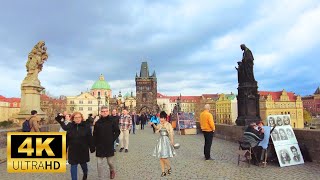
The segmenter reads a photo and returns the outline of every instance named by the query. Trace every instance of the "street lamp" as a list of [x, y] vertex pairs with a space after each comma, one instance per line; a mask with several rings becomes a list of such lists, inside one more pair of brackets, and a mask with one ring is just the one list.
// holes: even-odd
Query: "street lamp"
[[99, 110], [100, 102], [101, 98], [100, 95], [97, 97], [98, 101], [98, 115], [99, 117], [99, 113], [100, 109]]

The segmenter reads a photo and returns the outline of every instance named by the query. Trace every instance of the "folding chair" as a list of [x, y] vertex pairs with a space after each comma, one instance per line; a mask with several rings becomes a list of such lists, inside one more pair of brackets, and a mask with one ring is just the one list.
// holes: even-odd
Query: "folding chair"
[[[253, 149], [250, 144], [251, 143], [245, 142], [244, 142], [241, 140], [237, 141], [239, 142], [238, 159], [238, 166], [240, 162], [240, 161], [245, 162], [249, 163], [248, 164], [248, 167], [250, 167], [252, 158], [254, 158], [257, 163], [257, 157], [253, 150]], [[241, 157], [245, 157], [245, 161], [241, 160]]]

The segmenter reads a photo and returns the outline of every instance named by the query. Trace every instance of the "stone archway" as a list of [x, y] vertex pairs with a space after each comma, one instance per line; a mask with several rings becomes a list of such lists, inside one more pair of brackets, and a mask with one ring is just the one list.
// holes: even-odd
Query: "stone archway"
[[145, 106], [144, 105], [141, 109], [140, 107], [139, 113], [142, 114], [142, 113], [147, 114], [151, 114], [152, 112], [152, 111], [149, 107]]

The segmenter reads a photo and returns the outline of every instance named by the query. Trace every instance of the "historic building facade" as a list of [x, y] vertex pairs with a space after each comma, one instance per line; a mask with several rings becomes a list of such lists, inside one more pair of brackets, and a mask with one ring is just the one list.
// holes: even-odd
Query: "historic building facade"
[[76, 96], [68, 96], [67, 99], [67, 111], [71, 113], [77, 111], [81, 112], [84, 116], [84, 118], [87, 118], [89, 114], [93, 114], [95, 115], [100, 114], [99, 111], [101, 106], [108, 106], [109, 108], [109, 102], [112, 95], [112, 91], [109, 84], [106, 82], [104, 76], [101, 74], [99, 78], [92, 86], [90, 92], [80, 92], [82, 93]]
[[219, 98], [216, 101], [215, 114], [216, 112], [216, 121], [217, 123], [228, 124], [235, 124], [235, 122], [237, 118], [238, 113], [237, 104], [237, 100], [236, 95], [232, 94], [219, 94]]
[[143, 112], [153, 113], [157, 113], [159, 110], [159, 108], [157, 104], [157, 79], [155, 71], [154, 71], [152, 75], [150, 76], [147, 62], [142, 62], [139, 77], [137, 73], [135, 78], [136, 86], [136, 109], [138, 113]]
[[89, 114], [92, 114], [97, 115], [98, 113], [99, 108], [103, 105], [105, 105], [103, 100], [99, 100], [95, 97], [89, 92], [83, 92], [79, 95], [75, 96], [68, 96], [67, 99], [67, 111], [70, 113], [76, 112], [81, 112], [86, 120]]
[[125, 105], [130, 112], [136, 111], [136, 98], [133, 94], [133, 92], [129, 93], [128, 91], [123, 97], [123, 99], [125, 103]]
[[204, 106], [207, 104], [211, 105], [210, 106], [210, 112], [213, 116], [215, 122], [216, 120], [216, 102], [219, 97], [219, 94], [202, 94], [200, 97], [200, 101], [195, 106], [195, 117], [196, 121], [199, 121], [200, 113], [204, 110]]
[[294, 128], [304, 128], [303, 111], [303, 106], [301, 98], [299, 95], [296, 95], [292, 92], [287, 92], [284, 90], [275, 92], [271, 91], [259, 91], [260, 97], [260, 114], [261, 118], [264, 122], [266, 125], [266, 120], [267, 116], [272, 115], [274, 115], [289, 114], [291, 118], [291, 126]]
[[314, 93], [313, 95], [309, 95], [309, 96], [302, 97], [303, 105], [303, 106], [306, 110], [312, 114], [312, 116], [320, 116], [320, 87], [318, 87]]
[[171, 108], [170, 97], [162, 94], [161, 93], [157, 93], [157, 103], [160, 109], [160, 111], [164, 111], [168, 114], [170, 114], [171, 113], [173, 108]]
[[20, 105], [21, 99], [19, 98], [7, 98], [3, 96], [0, 95], [0, 122], [9, 120], [20, 111]]

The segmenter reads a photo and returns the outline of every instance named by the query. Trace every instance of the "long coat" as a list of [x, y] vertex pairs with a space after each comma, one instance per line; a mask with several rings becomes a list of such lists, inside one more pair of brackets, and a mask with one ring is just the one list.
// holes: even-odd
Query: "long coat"
[[87, 123], [83, 121], [79, 124], [72, 122], [65, 125], [64, 122], [57, 120], [60, 124], [63, 129], [67, 131], [68, 160], [69, 164], [73, 165], [78, 164], [82, 164], [90, 161], [89, 154], [89, 150], [90, 148], [92, 152], [94, 151], [94, 147], [92, 135], [90, 128], [90, 127]]
[[114, 156], [114, 142], [118, 137], [120, 133], [119, 127], [116, 121], [112, 119], [111, 115], [106, 117], [101, 117], [95, 124], [93, 133], [94, 143], [96, 150], [96, 156], [99, 157], [109, 157]]

